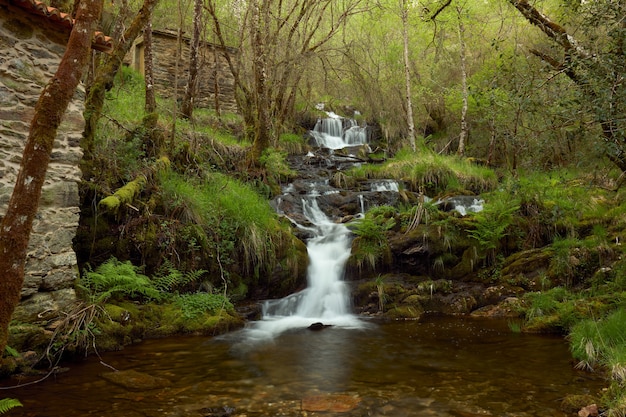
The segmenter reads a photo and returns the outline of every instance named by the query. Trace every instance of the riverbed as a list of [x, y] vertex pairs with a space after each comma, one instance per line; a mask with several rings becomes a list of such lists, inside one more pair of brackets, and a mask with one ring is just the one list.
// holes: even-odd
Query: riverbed
[[[556, 336], [513, 333], [506, 321], [460, 317], [430, 316], [417, 321], [382, 323], [369, 322], [357, 329], [328, 327], [321, 330], [293, 329], [271, 340], [251, 341], [241, 331], [218, 337], [184, 337], [148, 340], [118, 352], [110, 352], [67, 365], [71, 369], [37, 384], [0, 393], [2, 397], [18, 398], [25, 406], [10, 412], [8, 416], [72, 417], [77, 416], [346, 416], [463, 416], [567, 416], [559, 407], [566, 394], [597, 393], [604, 384], [598, 376], [574, 369], [566, 341]], [[124, 383], [111, 378], [112, 368], [135, 377]], [[17, 380], [4, 380], [2, 386], [16, 384]]]

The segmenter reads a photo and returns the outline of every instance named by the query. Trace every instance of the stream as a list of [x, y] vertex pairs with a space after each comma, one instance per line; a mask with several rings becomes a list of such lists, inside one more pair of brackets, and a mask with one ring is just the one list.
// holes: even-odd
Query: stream
[[[72, 364], [70, 371], [49, 378], [41, 383], [1, 393], [21, 401], [25, 406], [10, 412], [8, 416], [51, 417], [106, 416], [231, 416], [235, 417], [288, 416], [440, 416], [517, 416], [568, 416], [558, 409], [565, 394], [596, 393], [603, 385], [603, 381], [573, 368], [566, 342], [560, 337], [512, 333], [504, 320], [427, 316], [418, 321], [407, 321], [382, 324], [369, 323], [364, 329], [327, 328], [321, 331], [302, 329], [288, 331], [265, 343], [252, 343], [239, 332], [219, 337], [185, 337], [148, 340], [120, 351], [102, 354], [102, 362], [121, 371], [132, 371], [126, 386], [120, 381], [111, 382], [108, 376], [114, 372], [94, 357]], [[304, 411], [315, 406], [332, 410], [327, 412]], [[17, 381], [1, 381], [6, 386]]]
[[[565, 339], [554, 336], [513, 333], [506, 320], [426, 315], [419, 320], [381, 322], [351, 314], [349, 290], [343, 279], [345, 264], [350, 255], [352, 234], [337, 218], [347, 216], [332, 209], [339, 203], [354, 210], [348, 215], [356, 219], [379, 194], [398, 193], [397, 183], [370, 183], [367, 193], [349, 195], [328, 185], [329, 166], [325, 161], [317, 174], [288, 185], [273, 203], [279, 213], [289, 218], [307, 242], [309, 261], [307, 288], [282, 299], [264, 301], [262, 320], [248, 323], [244, 329], [217, 337], [175, 337], [146, 341], [117, 352], [111, 352], [69, 364], [69, 372], [58, 373], [39, 383], [2, 391], [2, 397], [18, 398], [25, 406], [11, 411], [8, 415], [35, 417], [119, 416], [127, 417], [176, 416], [228, 417], [321, 416], [465, 417], [480, 416], [567, 416], [560, 408], [564, 395], [596, 393], [606, 384], [601, 378], [574, 369]], [[367, 142], [364, 128], [332, 118], [317, 125], [314, 138], [330, 150]], [[2, 387], [28, 383], [30, 379], [0, 381]], [[468, 209], [479, 210], [478, 201], [472, 200]]]

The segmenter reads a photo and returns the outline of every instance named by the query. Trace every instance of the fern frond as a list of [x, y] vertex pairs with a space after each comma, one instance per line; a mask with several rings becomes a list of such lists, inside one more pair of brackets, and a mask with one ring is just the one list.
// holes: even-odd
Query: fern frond
[[206, 271], [204, 270], [197, 270], [185, 273], [183, 273], [174, 267], [171, 262], [166, 260], [156, 275], [153, 280], [153, 284], [156, 289], [162, 292], [171, 292], [177, 288], [181, 288], [193, 282], [197, 282]]
[[10, 398], [3, 398], [5, 399], [0, 399], [0, 414], [3, 414], [14, 408], [23, 406], [19, 400]]

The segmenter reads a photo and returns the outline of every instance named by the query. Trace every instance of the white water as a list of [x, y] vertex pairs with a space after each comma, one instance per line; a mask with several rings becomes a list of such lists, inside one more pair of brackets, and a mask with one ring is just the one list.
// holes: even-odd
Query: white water
[[327, 112], [329, 117], [319, 119], [316, 124], [313, 130], [310, 132], [315, 141], [317, 146], [332, 149], [341, 149], [350, 146], [365, 144], [367, 143], [367, 126], [359, 126], [357, 122], [353, 119], [349, 119], [343, 118], [331, 112]]
[[[313, 231], [314, 235], [307, 243], [309, 262], [307, 275], [308, 287], [301, 291], [278, 300], [268, 300], [263, 303], [262, 320], [250, 323], [244, 331], [247, 341], [270, 340], [289, 329], [309, 327], [313, 323], [350, 328], [361, 328], [363, 324], [356, 316], [350, 313], [349, 291], [343, 279], [345, 265], [350, 255], [351, 243], [351, 234], [345, 225], [332, 222], [319, 207], [316, 199], [310, 195], [303, 202], [303, 214], [315, 227], [302, 227]], [[311, 194], [318, 194], [314, 190]]]

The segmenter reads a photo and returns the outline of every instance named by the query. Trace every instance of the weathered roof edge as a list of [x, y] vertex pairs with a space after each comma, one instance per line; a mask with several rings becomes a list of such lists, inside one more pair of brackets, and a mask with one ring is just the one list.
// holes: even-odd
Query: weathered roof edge
[[[68, 30], [71, 30], [74, 24], [74, 19], [68, 14], [60, 11], [59, 9], [48, 6], [42, 2], [37, 0], [8, 0], [9, 3], [21, 8], [32, 14], [44, 17], [58, 26]], [[113, 39], [110, 37], [105, 35], [101, 32], [95, 31], [92, 48], [101, 52], [110, 53], [113, 48]]]

